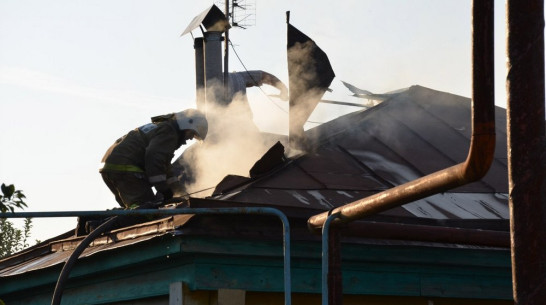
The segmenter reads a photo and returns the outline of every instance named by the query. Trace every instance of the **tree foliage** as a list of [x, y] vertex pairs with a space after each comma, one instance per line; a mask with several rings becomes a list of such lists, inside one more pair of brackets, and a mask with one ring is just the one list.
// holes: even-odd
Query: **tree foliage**
[[[22, 229], [16, 228], [13, 223], [6, 218], [0, 218], [0, 258], [7, 256], [22, 250], [29, 246], [28, 241], [32, 225], [32, 218], [26, 218]], [[13, 213], [16, 208], [24, 209], [27, 205], [24, 200], [26, 198], [22, 191], [16, 190], [13, 184], [7, 186], [3, 183], [1, 186], [2, 195], [0, 195], [0, 210], [3, 214], [9, 211]]]
[[7, 256], [22, 250], [29, 246], [28, 241], [30, 236], [30, 232], [32, 227], [32, 218], [26, 218], [22, 229], [16, 228], [13, 223], [9, 221], [5, 218], [0, 218], [0, 258]]
[[0, 195], [0, 210], [3, 214], [9, 210], [13, 213], [15, 208], [19, 208], [24, 209], [27, 205], [24, 200], [27, 197], [20, 190], [16, 190], [13, 184], [6, 186], [3, 182], [1, 186], [2, 195]]

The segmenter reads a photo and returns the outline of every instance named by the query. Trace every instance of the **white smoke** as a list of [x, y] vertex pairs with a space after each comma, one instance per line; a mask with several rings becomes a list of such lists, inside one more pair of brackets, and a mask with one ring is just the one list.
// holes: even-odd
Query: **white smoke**
[[223, 106], [218, 103], [206, 103], [206, 114], [209, 125], [209, 131], [205, 141], [193, 145], [186, 149], [179, 160], [184, 165], [188, 178], [184, 183], [185, 192], [195, 197], [205, 197], [212, 193], [212, 188], [218, 184], [225, 176], [230, 175], [249, 176], [249, 170], [276, 141], [268, 137], [264, 137], [253, 121], [252, 113], [245, 95], [237, 94], [227, 106]]

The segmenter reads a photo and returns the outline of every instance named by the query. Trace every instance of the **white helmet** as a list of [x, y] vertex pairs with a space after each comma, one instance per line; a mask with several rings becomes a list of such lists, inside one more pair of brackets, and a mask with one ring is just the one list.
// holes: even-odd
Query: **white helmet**
[[194, 109], [188, 109], [183, 111], [182, 111], [175, 114], [175, 117], [180, 130], [192, 130], [196, 133], [194, 137], [198, 140], [204, 140], [207, 134], [208, 130], [208, 123], [206, 118], [204, 114], [198, 110]]

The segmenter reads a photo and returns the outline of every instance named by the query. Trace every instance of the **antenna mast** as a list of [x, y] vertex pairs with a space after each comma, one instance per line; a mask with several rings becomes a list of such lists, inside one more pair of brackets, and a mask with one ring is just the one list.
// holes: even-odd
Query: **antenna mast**
[[[255, 24], [256, 20], [255, 18], [256, 10], [256, 6], [254, 0], [231, 0], [233, 1], [227, 0], [222, 1], [220, 0], [215, 3], [220, 7], [224, 6], [224, 13], [229, 23], [233, 27], [238, 27], [244, 29]], [[229, 29], [226, 29], [225, 34], [224, 63], [224, 96], [227, 100], [227, 91], [229, 79]]]
[[224, 13], [230, 22], [231, 27], [237, 27], [245, 29], [256, 24], [256, 7], [255, 0], [220, 0], [213, 2], [219, 7], [224, 7], [225, 9]]
[[[223, 83], [224, 87], [224, 100], [227, 104], [228, 100], [229, 76], [229, 28], [228, 26], [225, 32], [225, 37], [224, 60], [224, 79]], [[225, 0], [225, 15], [227, 19], [229, 24], [232, 24], [232, 17], [229, 13], [229, 8], [230, 2], [229, 0]], [[232, 0], [235, 1], [237, 0]]]

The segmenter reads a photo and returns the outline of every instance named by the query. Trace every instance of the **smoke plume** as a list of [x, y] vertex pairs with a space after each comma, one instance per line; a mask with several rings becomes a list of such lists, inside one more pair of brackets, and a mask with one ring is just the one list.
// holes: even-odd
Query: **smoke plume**
[[207, 119], [209, 123], [209, 132], [204, 142], [194, 144], [186, 149], [179, 159], [175, 161], [174, 167], [184, 171], [184, 178], [181, 182], [184, 186], [184, 192], [195, 197], [204, 197], [210, 195], [214, 187], [227, 175], [249, 176], [249, 170], [275, 142], [272, 138], [265, 138], [253, 122], [251, 110], [245, 95], [237, 94], [227, 106], [222, 105], [216, 102], [209, 102], [200, 106], [205, 108]]

